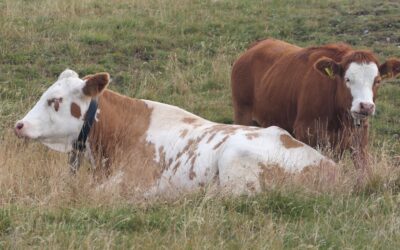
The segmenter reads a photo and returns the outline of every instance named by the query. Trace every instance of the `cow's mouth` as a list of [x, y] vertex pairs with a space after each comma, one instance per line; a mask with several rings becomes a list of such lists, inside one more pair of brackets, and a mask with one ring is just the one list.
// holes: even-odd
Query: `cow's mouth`
[[15, 130], [14, 131], [15, 136], [17, 136], [17, 138], [27, 140], [31, 139], [30, 137], [21, 131]]
[[351, 112], [352, 118], [353, 116], [354, 125], [358, 127], [362, 126], [361, 125], [361, 122], [365, 120], [369, 117], [369, 114], [365, 113], [355, 112]]

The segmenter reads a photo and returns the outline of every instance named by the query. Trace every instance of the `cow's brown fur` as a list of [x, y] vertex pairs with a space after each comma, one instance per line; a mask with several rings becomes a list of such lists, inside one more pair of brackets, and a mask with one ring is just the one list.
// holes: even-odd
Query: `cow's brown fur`
[[282, 143], [285, 148], [296, 148], [301, 147], [304, 145], [290, 136], [286, 134], [282, 134], [280, 137], [280, 139]]
[[[118, 94], [109, 90], [105, 90], [99, 98], [99, 106], [101, 117], [107, 117], [107, 119], [100, 119], [94, 125], [90, 133], [89, 142], [96, 161], [96, 167], [106, 167], [101, 171], [96, 171], [103, 174], [109, 170], [110, 163], [122, 167], [128, 164], [132, 167], [124, 168], [125, 173], [130, 177], [135, 176], [140, 177], [130, 181], [136, 181], [138, 186], [145, 187], [151, 186], [160, 175], [163, 167], [154, 161], [156, 149], [153, 145], [146, 142], [146, 133], [149, 127], [152, 110], [143, 101], [129, 98]], [[161, 159], [160, 162], [166, 162], [166, 159]], [[161, 157], [164, 155], [160, 147]], [[104, 166], [105, 159], [107, 159], [105, 166]], [[130, 171], [133, 173], [126, 173]]]
[[90, 96], [94, 96], [104, 89], [106, 85], [108, 85], [110, 77], [108, 73], [98, 73], [98, 74], [86, 76], [82, 79], [86, 80], [86, 84], [82, 90], [85, 95]]
[[81, 117], [81, 110], [80, 106], [73, 102], [72, 101], [70, 109], [71, 113], [72, 116], [78, 119]]
[[278, 165], [268, 165], [261, 163], [257, 163], [261, 170], [259, 180], [264, 190], [273, 187], [282, 187], [286, 185], [302, 187], [306, 186], [310, 188], [310, 190], [324, 190], [328, 191], [335, 187], [334, 183], [335, 184], [338, 180], [339, 170], [337, 166], [332, 164], [332, 162], [328, 161], [324, 161], [320, 163], [321, 164], [306, 167], [302, 170], [297, 172], [289, 172], [284, 169]]
[[[274, 125], [279, 126], [293, 134], [298, 139], [313, 146], [327, 142], [340, 152], [348, 148], [353, 148], [357, 159], [365, 159], [365, 151], [368, 140], [368, 121], [365, 119], [360, 129], [355, 127], [349, 112], [352, 100], [351, 93], [344, 83], [343, 74], [351, 62], [375, 62], [379, 67], [382, 78], [393, 76], [400, 73], [400, 60], [392, 59], [379, 66], [377, 59], [370, 51], [354, 50], [348, 45], [341, 43], [317, 47], [303, 48], [281, 41], [272, 39], [268, 39], [257, 43], [249, 49], [234, 63], [232, 71], [232, 92], [235, 115], [235, 123], [243, 125], [251, 125], [255, 122], [262, 127], [266, 127]], [[375, 95], [380, 84], [381, 77], [378, 76], [375, 80], [373, 91]], [[326, 68], [331, 69], [332, 75], [325, 73]]]

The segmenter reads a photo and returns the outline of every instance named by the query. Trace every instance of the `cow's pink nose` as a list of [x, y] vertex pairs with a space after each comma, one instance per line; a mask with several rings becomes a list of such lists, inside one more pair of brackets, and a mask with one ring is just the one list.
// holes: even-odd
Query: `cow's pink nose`
[[373, 114], [375, 106], [373, 103], [365, 103], [361, 102], [360, 105], [360, 113], [365, 115], [369, 115]]

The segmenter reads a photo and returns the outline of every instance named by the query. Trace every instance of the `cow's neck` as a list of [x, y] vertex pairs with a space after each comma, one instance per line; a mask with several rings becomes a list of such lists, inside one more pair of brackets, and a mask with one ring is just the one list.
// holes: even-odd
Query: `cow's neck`
[[150, 124], [150, 119], [152, 111], [143, 101], [120, 95], [107, 89], [99, 98], [98, 110], [99, 108], [98, 118], [93, 127], [88, 140], [92, 154], [98, 165], [100, 161], [110, 163], [116, 159], [123, 159], [125, 154], [131, 153], [135, 151], [140, 151], [143, 156], [150, 155], [152, 150], [145, 140], [147, 130]]

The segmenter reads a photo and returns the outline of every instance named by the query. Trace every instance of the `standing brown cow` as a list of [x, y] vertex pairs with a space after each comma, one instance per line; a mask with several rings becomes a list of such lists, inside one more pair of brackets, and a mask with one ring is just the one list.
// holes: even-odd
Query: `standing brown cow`
[[256, 43], [250, 48], [235, 62], [232, 72], [232, 91], [235, 116], [235, 124], [250, 125], [256, 123], [263, 127], [277, 125], [292, 133], [296, 138], [313, 146], [322, 145], [329, 145], [341, 153], [346, 149], [352, 149], [354, 159], [357, 167], [364, 166], [366, 162], [366, 148], [368, 140], [368, 117], [374, 114], [376, 92], [381, 84], [381, 80], [393, 77], [400, 73], [400, 61], [392, 58], [381, 65], [371, 51], [355, 50], [348, 45], [340, 43], [315, 47], [303, 48], [278, 40], [268, 39]]

